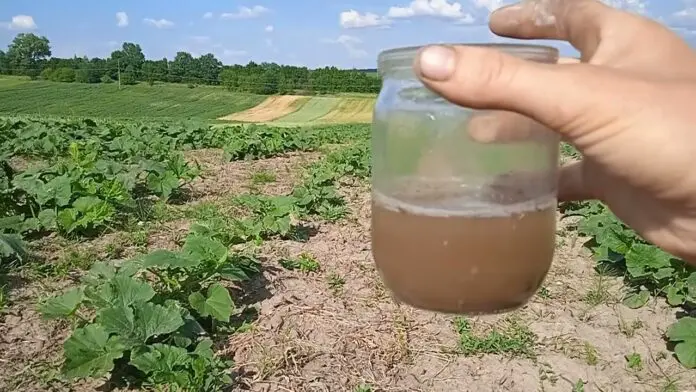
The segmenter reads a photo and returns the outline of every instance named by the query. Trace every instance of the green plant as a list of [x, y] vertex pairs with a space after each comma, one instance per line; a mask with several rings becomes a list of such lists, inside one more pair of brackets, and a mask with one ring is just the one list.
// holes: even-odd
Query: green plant
[[115, 374], [133, 374], [141, 376], [145, 385], [165, 384], [189, 390], [213, 391], [232, 381], [225, 371], [230, 364], [214, 356], [209, 336], [216, 331], [216, 323], [228, 323], [235, 308], [228, 290], [222, 283], [232, 283], [249, 279], [249, 273], [257, 271], [257, 261], [247, 256], [230, 254], [227, 248], [217, 240], [191, 233], [180, 252], [158, 250], [116, 266], [104, 263], [96, 263], [83, 280], [83, 284], [61, 295], [47, 299], [39, 307], [46, 318], [66, 318], [74, 320], [77, 327], [64, 345], [65, 361], [62, 372], [69, 378], [101, 377], [121, 367]]
[[311, 254], [303, 253], [298, 256], [299, 257], [293, 258], [280, 259], [280, 265], [289, 270], [299, 270], [305, 273], [316, 272], [320, 270], [320, 265], [318, 261]]
[[529, 357], [535, 357], [534, 348], [536, 344], [536, 335], [525, 325], [513, 318], [507, 318], [501, 327], [492, 328], [486, 333], [482, 335], [475, 333], [470, 321], [463, 317], [457, 317], [454, 322], [455, 330], [459, 336], [458, 347], [460, 353], [467, 356], [482, 354], [496, 354], [519, 355]]
[[[670, 305], [689, 307], [696, 304], [696, 269], [656, 247], [649, 244], [619, 220], [602, 203], [596, 202], [567, 203], [563, 207], [566, 217], [574, 216], [581, 217], [576, 228], [581, 235], [590, 237], [585, 246], [591, 250], [599, 268], [607, 272], [624, 277], [629, 289], [622, 302], [626, 307], [639, 308], [647, 304], [651, 295], [664, 296]], [[690, 368], [696, 366], [696, 360], [690, 359], [692, 350], [696, 353], [696, 344], [690, 342], [696, 340], [689, 336], [696, 334], [690, 332], [688, 317], [681, 320], [670, 329], [673, 334], [671, 340], [681, 342], [674, 347], [679, 347], [677, 357], [683, 365]]]
[[642, 358], [641, 358], [640, 354], [633, 352], [633, 353], [626, 355], [625, 358], [627, 362], [627, 367], [630, 369], [639, 371], [642, 370], [643, 366]]

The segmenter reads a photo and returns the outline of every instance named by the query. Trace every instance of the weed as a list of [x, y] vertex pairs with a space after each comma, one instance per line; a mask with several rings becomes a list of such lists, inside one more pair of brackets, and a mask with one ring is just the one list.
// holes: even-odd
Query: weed
[[264, 170], [258, 170], [252, 174], [250, 179], [252, 184], [257, 186], [275, 182], [277, 179], [275, 174], [271, 172]]
[[34, 274], [46, 278], [66, 278], [71, 272], [78, 271], [87, 271], [97, 260], [96, 256], [91, 250], [71, 250], [60, 258], [56, 263], [40, 263], [33, 264], [31, 268]]
[[630, 369], [634, 370], [639, 371], [643, 369], [643, 362], [641, 357], [639, 353], [634, 352], [630, 354], [625, 356], [625, 358], [627, 362], [627, 367]]
[[280, 265], [289, 270], [299, 270], [305, 273], [316, 272], [320, 270], [320, 265], [318, 261], [311, 254], [305, 253], [301, 253], [298, 257], [294, 258], [290, 258], [280, 259]]
[[583, 350], [585, 361], [588, 365], [593, 366], [597, 365], [599, 361], [597, 349], [588, 342], [585, 342], [583, 349]]
[[372, 386], [368, 384], [359, 384], [354, 390], [354, 392], [372, 392], [374, 391]]
[[341, 293], [346, 282], [344, 278], [334, 272], [333, 272], [328, 275], [328, 284], [330, 289], [334, 295], [338, 295]]
[[6, 293], [7, 287], [6, 285], [2, 285], [1, 287], [0, 285], [0, 314], [2, 314], [7, 306], [9, 305], [9, 301], [8, 297]]
[[611, 301], [612, 297], [611, 292], [610, 294], [606, 286], [605, 277], [602, 275], [598, 275], [594, 280], [592, 286], [588, 291], [582, 300], [592, 307], [607, 303]]
[[459, 336], [458, 349], [463, 355], [468, 356], [482, 354], [499, 354], [518, 355], [528, 357], [535, 357], [534, 348], [537, 337], [528, 327], [515, 318], [509, 317], [505, 319], [502, 326], [490, 329], [487, 333], [481, 335], [474, 333], [472, 326], [469, 320], [463, 317], [457, 317], [454, 322], [456, 331]]
[[572, 388], [572, 392], [583, 392], [585, 391], [584, 387], [586, 383], [586, 382], [581, 379], [579, 379], [573, 384]]
[[620, 332], [629, 338], [635, 336], [636, 331], [643, 328], [643, 323], [640, 319], [636, 319], [628, 323], [621, 317], [619, 323], [619, 328]]
[[555, 373], [549, 363], [541, 363], [539, 370], [539, 376], [541, 381], [548, 381], [552, 386], [556, 384], [559, 378]]
[[549, 290], [546, 286], [542, 286], [539, 291], [538, 294], [539, 297], [543, 299], [550, 299], [552, 298], [551, 294]]

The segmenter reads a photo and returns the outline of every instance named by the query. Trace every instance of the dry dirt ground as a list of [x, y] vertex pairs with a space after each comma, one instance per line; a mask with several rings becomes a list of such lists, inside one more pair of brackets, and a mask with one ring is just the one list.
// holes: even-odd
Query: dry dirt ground
[[244, 111], [235, 113], [219, 118], [221, 120], [250, 122], [265, 122], [274, 120], [296, 111], [302, 103], [307, 101], [309, 97], [289, 95], [282, 95], [280, 96], [271, 96], [256, 106]]
[[[316, 223], [317, 233], [306, 242], [270, 241], [262, 245], [265, 269], [243, 302], [259, 311], [249, 330], [231, 336], [219, 353], [234, 358], [238, 391], [607, 391], [696, 391], [696, 371], [687, 371], [674, 359], [661, 335], [675, 319], [675, 312], [658, 299], [640, 310], [631, 310], [621, 305], [621, 281], [596, 273], [579, 237], [566, 228], [567, 222], [559, 222], [557, 252], [553, 267], [541, 291], [526, 307], [513, 313], [467, 319], [472, 330], [458, 333], [454, 324], [464, 322], [461, 318], [418, 310], [394, 302], [380, 280], [370, 255], [369, 217], [370, 210], [368, 185], [354, 183], [340, 186], [350, 205], [350, 217], [336, 224]], [[27, 276], [19, 275], [9, 282], [9, 306], [0, 317], [0, 391], [94, 391], [104, 380], [67, 385], [57, 380], [62, 344], [70, 328], [64, 323], [42, 321], [34, 309], [36, 300], [71, 283], [77, 274], [68, 271], [61, 279], [22, 281]], [[202, 203], [221, 203], [233, 195], [254, 190], [269, 194], [284, 194], [297, 182], [303, 167], [320, 158], [317, 154], [297, 154], [256, 162], [223, 163], [219, 150], [191, 152], [190, 156], [207, 165], [206, 177], [193, 183], [193, 200], [177, 210], [194, 209]], [[146, 228], [143, 239], [132, 233], [115, 233], [87, 243], [62, 243], [52, 237], [35, 246], [38, 251], [53, 255], [49, 259], [58, 262], [70, 251], [98, 258], [110, 253], [110, 245], [123, 241], [122, 258], [146, 249], [175, 246], [176, 238], [185, 234], [189, 220], [178, 218]], [[279, 259], [310, 253], [320, 264], [318, 272], [287, 271], [279, 265]]]

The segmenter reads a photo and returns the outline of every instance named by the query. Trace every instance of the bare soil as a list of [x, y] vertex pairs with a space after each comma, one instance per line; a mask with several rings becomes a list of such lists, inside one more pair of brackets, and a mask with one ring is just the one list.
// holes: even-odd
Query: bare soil
[[249, 122], [265, 122], [272, 121], [298, 110], [302, 103], [310, 99], [304, 96], [284, 95], [280, 96], [273, 96], [269, 97], [256, 106], [241, 112], [238, 112], [219, 118], [221, 120]]
[[[461, 337], [453, 326], [457, 317], [418, 310], [396, 303], [382, 283], [370, 255], [370, 195], [368, 185], [357, 183], [340, 187], [349, 202], [351, 215], [337, 224], [315, 223], [318, 232], [305, 243], [279, 240], [269, 241], [261, 247], [265, 257], [263, 277], [250, 286], [243, 302], [259, 310], [250, 330], [230, 336], [221, 353], [233, 356], [239, 383], [235, 390], [268, 391], [682, 391], [696, 390], [696, 372], [685, 370], [671, 355], [662, 337], [668, 325], [675, 321], [675, 311], [659, 299], [636, 311], [621, 306], [622, 282], [616, 278], [599, 275], [577, 235], [568, 229], [566, 220], [559, 223], [557, 249], [554, 264], [539, 294], [523, 309], [507, 314], [469, 319], [475, 339], [493, 330], [505, 334], [510, 326], [533, 333], [533, 342], [518, 340], [526, 354], [484, 353], [480, 348], [465, 356], [458, 346]], [[59, 281], [36, 280], [30, 283], [18, 277], [8, 285], [9, 305], [0, 315], [0, 391], [94, 391], [105, 380], [69, 385], [57, 381], [63, 342], [70, 328], [63, 323], [43, 321], [35, 310], [36, 301], [68, 285], [77, 277], [70, 276]], [[256, 162], [223, 162], [220, 151], [210, 150], [190, 153], [207, 165], [206, 177], [193, 183], [194, 204], [204, 201], [214, 202], [249, 190], [253, 175], [262, 171], [273, 174], [276, 180], [254, 185], [264, 194], [284, 194], [298, 182], [303, 167], [320, 157], [316, 154], [297, 154]], [[146, 248], [174, 247], [190, 222], [178, 218], [148, 233]], [[282, 269], [278, 260], [305, 252], [314, 256], [320, 265], [319, 271], [307, 273]], [[102, 254], [109, 241], [80, 243], [80, 249], [95, 248], [94, 253]], [[639, 353], [643, 367], [629, 368], [625, 355]], [[54, 253], [71, 244], [61, 244], [54, 240]]]

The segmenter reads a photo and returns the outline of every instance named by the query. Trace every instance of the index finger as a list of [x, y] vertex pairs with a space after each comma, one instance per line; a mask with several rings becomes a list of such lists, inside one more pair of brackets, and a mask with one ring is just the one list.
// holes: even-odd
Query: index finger
[[523, 0], [522, 2], [501, 8], [492, 13], [490, 19], [490, 27], [493, 32], [498, 35], [523, 39], [551, 39], [568, 41], [583, 54], [583, 58], [591, 57], [595, 52], [600, 41], [602, 31], [609, 18], [620, 17], [620, 12], [596, 0]]

